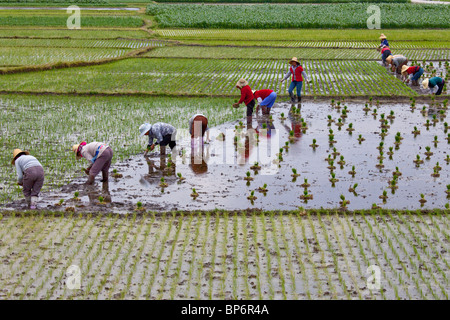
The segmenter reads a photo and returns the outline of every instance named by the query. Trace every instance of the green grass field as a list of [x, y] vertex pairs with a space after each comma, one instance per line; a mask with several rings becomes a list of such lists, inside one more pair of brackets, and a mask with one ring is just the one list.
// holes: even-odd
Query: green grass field
[[[367, 20], [370, 16], [367, 12], [368, 4], [364, 3], [346, 4], [300, 5], [255, 5], [251, 6], [243, 5], [213, 6], [198, 4], [150, 4], [147, 8], [147, 14], [153, 15], [161, 28], [177, 27], [182, 28], [229, 28], [246, 29], [313, 28], [345, 29], [346, 28], [367, 29]], [[450, 24], [448, 17], [450, 13], [450, 7], [446, 5], [391, 4], [378, 4], [381, 14], [381, 23], [383, 28], [409, 28], [413, 29], [430, 28], [448, 28]], [[418, 21], [411, 20], [415, 16], [421, 16]]]

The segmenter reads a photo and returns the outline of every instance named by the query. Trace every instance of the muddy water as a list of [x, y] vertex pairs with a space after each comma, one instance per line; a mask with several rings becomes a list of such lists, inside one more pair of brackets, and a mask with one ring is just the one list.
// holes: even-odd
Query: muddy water
[[[110, 178], [109, 184], [102, 185], [99, 175], [93, 188], [83, 186], [86, 177], [78, 178], [55, 194], [44, 194], [39, 207], [60, 210], [73, 207], [77, 210], [87, 210], [124, 212], [134, 210], [139, 200], [147, 210], [208, 210], [217, 208], [230, 210], [251, 208], [262, 209], [294, 209], [300, 206], [307, 208], [335, 208], [340, 206], [340, 194], [350, 201], [349, 209], [370, 208], [374, 203], [382, 207], [396, 209], [443, 208], [448, 201], [445, 185], [450, 183], [450, 166], [445, 159], [450, 150], [443, 123], [449, 119], [447, 115], [427, 130], [424, 125], [427, 119], [432, 120], [433, 107], [427, 114], [421, 114], [422, 104], [412, 113], [408, 104], [399, 103], [379, 106], [377, 117], [372, 116], [372, 111], [365, 115], [363, 103], [348, 103], [348, 117], [340, 131], [334, 123], [328, 126], [327, 115], [331, 115], [336, 123], [340, 112], [325, 103], [303, 103], [301, 116], [309, 127], [303, 132], [300, 119], [289, 114], [290, 104], [278, 103], [272, 110], [273, 122], [261, 116], [254, 118], [250, 124], [236, 132], [235, 126], [240, 122], [227, 123], [210, 130], [212, 141], [203, 147], [203, 158], [199, 141], [192, 143], [188, 136], [178, 137], [178, 150], [173, 153], [174, 169], [169, 175], [167, 156], [160, 156], [158, 150], [145, 159], [141, 154], [113, 166], [123, 177], [118, 179]], [[380, 113], [388, 115], [392, 109], [395, 113], [395, 120], [389, 121], [390, 127], [384, 141], [384, 168], [377, 169], [380, 140]], [[327, 142], [330, 127], [334, 131], [336, 151], [340, 153], [334, 161], [336, 183], [332, 186], [329, 165], [325, 159], [334, 152]], [[388, 187], [396, 166], [402, 173], [398, 180], [398, 188], [393, 194]], [[279, 164], [277, 154], [288, 139], [291, 129], [295, 132], [294, 139], [289, 145], [288, 151], [283, 151], [283, 159]], [[404, 139], [390, 160], [387, 153], [394, 144], [397, 131]], [[305, 189], [301, 186], [308, 179], [308, 194], [313, 194], [313, 199], [306, 202], [300, 199]], [[437, 161], [441, 165], [440, 177], [435, 178], [431, 176]], [[24, 206], [24, 201], [18, 201], [6, 207], [18, 209]], [[413, 162], [417, 154], [425, 161], [418, 168]], [[428, 160], [424, 154], [426, 146], [430, 146], [433, 154]], [[249, 169], [257, 160], [262, 168], [258, 171]], [[422, 133], [416, 137], [411, 133], [415, 125]], [[378, 197], [387, 190], [388, 197], [385, 203]], [[79, 191], [81, 201], [72, 201], [75, 191]], [[421, 192], [425, 195], [426, 202], [422, 207], [419, 201]], [[260, 193], [257, 189], [267, 183], [267, 193]], [[253, 202], [247, 199], [252, 190], [257, 198]], [[292, 167], [301, 175], [296, 179], [292, 178]], [[346, 129], [351, 122], [355, 131], [351, 135]], [[356, 172], [354, 178], [348, 173], [354, 164]], [[349, 192], [349, 187], [357, 183], [356, 193]], [[165, 177], [166, 188], [160, 188], [161, 177]], [[194, 187], [199, 196], [195, 200], [191, 196]], [[98, 199], [101, 194], [107, 204], [100, 205]], [[185, 180], [181, 182], [177, 179], [176, 173], [181, 173]], [[225, 141], [216, 138], [221, 132], [225, 133]], [[345, 165], [339, 166], [340, 155], [344, 156]], [[249, 171], [253, 180], [248, 182], [244, 179]], [[310, 146], [314, 138], [319, 146], [314, 149]], [[234, 136], [240, 134], [238, 144], [234, 145]], [[357, 140], [360, 133], [366, 140], [361, 143]], [[65, 200], [62, 206], [54, 206], [61, 199]], [[439, 142], [436, 146], [432, 143], [436, 135]], [[286, 120], [281, 120], [281, 113], [285, 114]], [[257, 144], [256, 133], [260, 134]]]

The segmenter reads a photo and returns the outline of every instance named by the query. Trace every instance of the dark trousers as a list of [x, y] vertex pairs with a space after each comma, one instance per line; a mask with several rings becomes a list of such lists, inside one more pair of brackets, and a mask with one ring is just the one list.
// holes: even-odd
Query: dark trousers
[[249, 104], [245, 105], [247, 106], [247, 117], [251, 117], [253, 113], [253, 110], [255, 105], [255, 101], [253, 99]]
[[89, 173], [92, 176], [97, 176], [100, 171], [102, 172], [103, 176], [104, 177], [108, 177], [108, 172], [111, 165], [111, 161], [113, 157], [113, 152], [111, 148], [107, 147], [103, 152], [96, 160], [92, 166]]
[[441, 94], [443, 90], [444, 85], [444, 81], [440, 84], [438, 84], [438, 92], [437, 90], [436, 95], [441, 95]]
[[174, 140], [172, 140], [172, 134], [169, 134], [164, 136], [162, 142], [161, 140], [160, 146], [165, 146], [170, 145], [168, 146], [172, 149], [176, 146], [176, 142], [174, 138]]
[[23, 193], [26, 198], [33, 197], [37, 197], [39, 194], [44, 182], [44, 169], [40, 166], [35, 166], [29, 168], [24, 171], [23, 182]]

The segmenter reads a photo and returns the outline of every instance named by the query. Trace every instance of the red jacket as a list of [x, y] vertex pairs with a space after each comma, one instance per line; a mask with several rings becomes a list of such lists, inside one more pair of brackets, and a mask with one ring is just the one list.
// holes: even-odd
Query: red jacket
[[390, 52], [390, 48], [388, 47], [383, 47], [381, 51], [381, 53], [384, 53], [384, 51], [389, 50]]
[[294, 71], [292, 66], [291, 65], [290, 70], [292, 74], [292, 81], [299, 81], [303, 81], [302, 74], [302, 73], [304, 70], [302, 66], [300, 65], [298, 65], [295, 70], [295, 80], [294, 79]]
[[254, 96], [255, 99], [261, 98], [263, 100], [269, 96], [269, 95], [275, 91], [268, 89], [263, 89], [261, 90], [255, 91]]
[[238, 103], [240, 103], [244, 102], [246, 106], [247, 105], [253, 100], [254, 100], [254, 97], [251, 89], [249, 85], [246, 85], [240, 89], [241, 91], [241, 97]]
[[420, 67], [418, 66], [411, 66], [405, 71], [409, 74], [413, 74], [419, 71]]

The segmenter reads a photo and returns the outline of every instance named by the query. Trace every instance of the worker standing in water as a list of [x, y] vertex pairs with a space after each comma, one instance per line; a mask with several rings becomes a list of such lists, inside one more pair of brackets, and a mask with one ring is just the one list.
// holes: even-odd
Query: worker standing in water
[[[297, 58], [293, 57], [289, 62], [290, 66], [287, 72], [281, 82], [285, 81], [288, 77], [292, 75], [291, 83], [288, 90], [291, 101], [292, 104], [301, 103], [301, 92], [302, 88], [303, 80], [304, 79], [308, 80], [308, 77], [306, 73]], [[297, 102], [295, 99], [293, 92], [294, 88], [296, 88], [297, 96]]]
[[251, 122], [251, 118], [253, 113], [253, 111], [255, 104], [253, 93], [248, 83], [249, 82], [242, 78], [236, 83], [236, 88], [238, 88], [241, 92], [241, 96], [240, 101], [232, 105], [234, 108], [238, 108], [241, 103], [244, 102], [247, 107], [247, 123]]
[[420, 66], [408, 66], [404, 65], [401, 70], [402, 74], [402, 79], [405, 83], [409, 83], [410, 79], [412, 81], [412, 85], [415, 86], [419, 86], [418, 79], [423, 75], [424, 71]]
[[91, 185], [94, 183], [95, 177], [102, 171], [102, 182], [108, 182], [108, 174], [111, 164], [113, 156], [113, 152], [111, 148], [104, 143], [100, 142], [92, 142], [88, 144], [84, 141], [79, 144], [73, 145], [72, 150], [75, 154], [77, 160], [84, 158], [91, 164], [85, 169], [85, 173], [90, 176], [85, 184]]
[[443, 79], [439, 77], [433, 77], [429, 79], [425, 79], [422, 83], [423, 88], [425, 89], [429, 89], [429, 93], [431, 94], [435, 93], [435, 95], [439, 95], [442, 93], [443, 89], [445, 83]]
[[[199, 138], [200, 137], [202, 138], [202, 142], [209, 143], [210, 137], [209, 139], [209, 135], [208, 120], [206, 116], [202, 114], [194, 114], [189, 120], [189, 132], [191, 135], [191, 139]], [[205, 133], [207, 134], [206, 141], [203, 141]]]
[[[172, 125], [162, 122], [158, 122], [152, 125], [148, 123], [144, 123], [139, 127], [140, 135], [141, 136], [147, 135], [149, 140], [147, 148], [144, 154], [144, 158], [149, 151], [153, 151], [156, 145], [160, 145], [160, 151], [162, 155], [165, 155], [167, 145], [173, 150], [176, 146], [176, 129]], [[156, 139], [156, 142], [153, 141]]]
[[254, 98], [258, 101], [258, 105], [256, 109], [256, 113], [258, 112], [259, 108], [260, 105], [261, 107], [263, 116], [264, 115], [269, 115], [272, 107], [274, 104], [277, 97], [277, 93], [272, 90], [268, 89], [263, 89], [261, 90], [253, 91]]
[[17, 174], [17, 183], [23, 187], [23, 193], [29, 209], [33, 210], [37, 209], [37, 202], [39, 194], [44, 182], [44, 171], [42, 166], [38, 160], [34, 157], [30, 155], [28, 151], [23, 151], [19, 149], [13, 149], [13, 158], [11, 164], [16, 166]]

